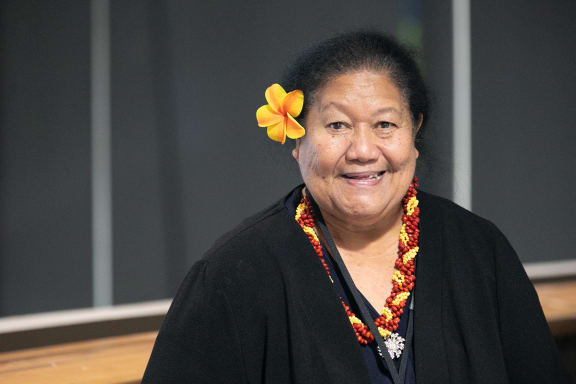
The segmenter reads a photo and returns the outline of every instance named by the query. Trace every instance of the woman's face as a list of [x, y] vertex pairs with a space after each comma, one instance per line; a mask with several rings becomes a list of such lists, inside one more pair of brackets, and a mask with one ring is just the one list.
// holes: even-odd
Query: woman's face
[[314, 103], [310, 106], [304, 124], [307, 131], [305, 136], [297, 142], [293, 155], [298, 162], [304, 182], [325, 216], [328, 215], [351, 224], [363, 226], [375, 224], [389, 215], [398, 213], [402, 199], [414, 175], [418, 152], [414, 145], [415, 128], [406, 101], [400, 91], [385, 72], [363, 70], [337, 76], [318, 91]]

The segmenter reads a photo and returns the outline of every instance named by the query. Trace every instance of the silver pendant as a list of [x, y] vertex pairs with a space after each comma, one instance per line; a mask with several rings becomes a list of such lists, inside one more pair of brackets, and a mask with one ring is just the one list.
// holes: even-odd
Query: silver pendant
[[[405, 339], [397, 333], [393, 333], [385, 339], [385, 344], [388, 351], [392, 359], [399, 358], [403, 352]], [[379, 346], [377, 346], [377, 351], [381, 358], [383, 358], [382, 352]]]
[[393, 333], [385, 340], [385, 344], [392, 359], [400, 357], [404, 348], [405, 339], [397, 333]]

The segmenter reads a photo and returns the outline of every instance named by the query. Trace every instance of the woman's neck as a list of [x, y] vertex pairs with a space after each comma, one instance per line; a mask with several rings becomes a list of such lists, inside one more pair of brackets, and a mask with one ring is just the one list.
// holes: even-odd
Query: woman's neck
[[373, 222], [366, 220], [361, 220], [355, 221], [348, 218], [342, 218], [320, 209], [326, 225], [339, 249], [345, 250], [353, 254], [359, 252], [358, 255], [364, 257], [370, 257], [382, 254], [380, 250], [397, 246], [398, 238], [402, 224], [402, 216], [403, 210], [401, 204], [396, 205], [380, 219]]

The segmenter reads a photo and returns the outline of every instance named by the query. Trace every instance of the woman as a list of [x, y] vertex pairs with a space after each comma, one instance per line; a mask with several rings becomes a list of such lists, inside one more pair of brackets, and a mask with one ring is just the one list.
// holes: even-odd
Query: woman
[[396, 383], [556, 383], [567, 382], [534, 290], [510, 244], [494, 225], [446, 200], [418, 191], [413, 179], [419, 152], [416, 145], [420, 140], [429, 114], [426, 89], [412, 57], [396, 42], [377, 33], [357, 32], [336, 37], [307, 52], [290, 70], [283, 85], [294, 92], [287, 94], [276, 84], [265, 93], [270, 104], [259, 109], [257, 117], [272, 139], [283, 142], [286, 136], [298, 139], [292, 155], [299, 165], [304, 182], [276, 204], [251, 218], [219, 240], [203, 259], [193, 266], [176, 296], [157, 339], [143, 383]]

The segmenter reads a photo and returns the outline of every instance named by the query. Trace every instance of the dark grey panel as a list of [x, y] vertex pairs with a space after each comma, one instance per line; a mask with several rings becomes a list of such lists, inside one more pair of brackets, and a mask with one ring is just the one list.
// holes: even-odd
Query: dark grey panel
[[0, 71], [0, 144], [0, 315], [8, 315], [87, 306], [91, 305], [90, 180], [89, 79], [89, 3], [85, 1], [60, 1], [56, 2], [11, 0], [0, 3], [1, 49], [2, 65]]
[[576, 202], [571, 191], [576, 186], [574, 179], [576, 164], [576, 131], [573, 124], [576, 107], [576, 24], [576, 2], [567, 0], [548, 1], [484, 1], [472, 2], [473, 144], [473, 207], [476, 212], [491, 219], [504, 231], [518, 251], [523, 261], [539, 261], [574, 258], [576, 243], [572, 218], [576, 213]]
[[425, 136], [424, 153], [420, 160], [421, 184], [424, 190], [448, 198], [452, 198], [452, 183], [453, 173], [452, 154], [453, 136], [452, 99], [453, 95], [452, 30], [451, 1], [422, 1], [422, 8], [423, 46], [422, 53], [422, 60], [424, 76], [430, 88], [431, 110], [430, 119]]
[[[180, 253], [173, 259], [168, 251], [171, 242], [168, 234], [181, 231], [181, 222], [177, 228], [167, 226], [178, 217], [168, 216], [167, 222], [163, 202], [163, 192], [166, 188], [174, 194], [169, 199], [177, 203], [180, 190], [176, 185], [164, 185], [162, 177], [162, 160], [178, 154], [160, 145], [173, 126], [164, 122], [161, 107], [171, 102], [160, 98], [158, 94], [163, 78], [159, 77], [163, 70], [171, 69], [168, 59], [159, 48], [169, 43], [167, 36], [169, 32], [166, 28], [159, 30], [164, 39], [158, 43], [156, 23], [164, 18], [157, 13], [153, 2], [140, 1], [111, 2], [112, 112], [113, 183], [114, 271], [114, 300], [116, 304], [134, 301], [155, 299], [167, 296], [170, 266], [185, 257]], [[164, 68], [157, 66], [157, 62], [164, 64]]]

